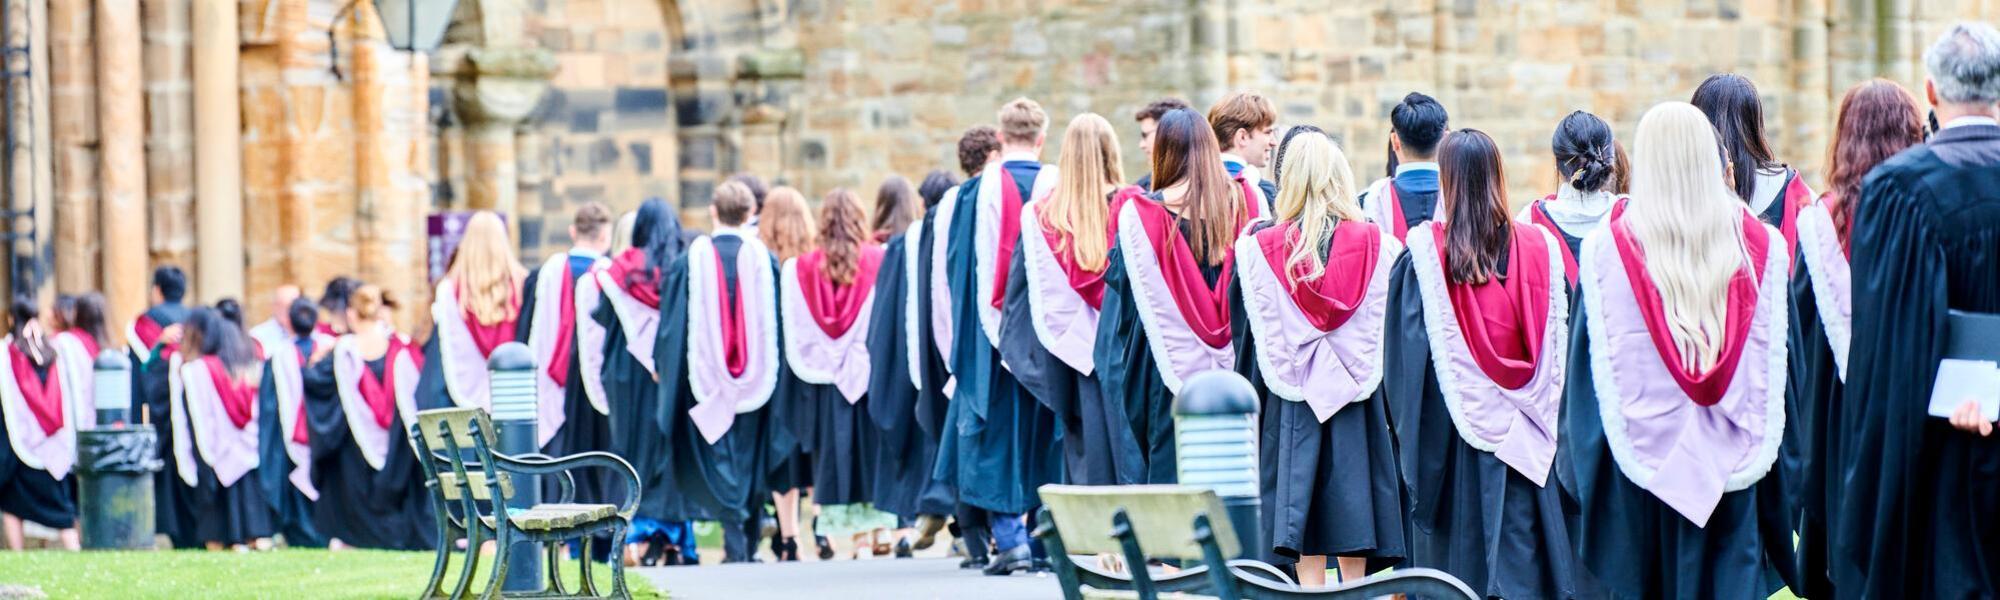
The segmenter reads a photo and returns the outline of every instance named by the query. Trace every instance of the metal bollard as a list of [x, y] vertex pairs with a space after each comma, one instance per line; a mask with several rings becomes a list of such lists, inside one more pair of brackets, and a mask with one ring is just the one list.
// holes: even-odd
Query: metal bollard
[[[492, 419], [498, 431], [496, 452], [512, 456], [539, 453], [537, 430], [538, 404], [534, 375], [536, 367], [533, 355], [528, 346], [517, 342], [509, 342], [498, 347], [489, 358], [489, 392]], [[511, 552], [503, 591], [538, 591], [544, 588], [542, 552]], [[514, 479], [515, 494], [506, 504], [507, 508], [525, 510], [540, 502], [541, 491], [539, 478], [515, 474]]]
[[105, 350], [98, 355], [94, 363], [93, 386], [93, 402], [96, 413], [96, 421], [100, 427], [108, 427], [114, 424], [137, 422], [128, 415], [132, 404], [132, 365], [126, 353], [115, 350]]
[[77, 461], [78, 511], [81, 545], [85, 549], [151, 549], [155, 547], [154, 473], [163, 467], [156, 430], [152, 426], [127, 422], [132, 399], [130, 361], [124, 352], [106, 349], [95, 360], [91, 403], [96, 411], [98, 427], [77, 431]]
[[1223, 500], [1246, 557], [1255, 558], [1263, 554], [1259, 511], [1261, 507], [1257, 426], [1256, 421], [1258, 399], [1254, 389], [1243, 377], [1231, 371], [1211, 370], [1194, 375], [1185, 382], [1173, 405], [1178, 483], [1185, 485], [1210, 488]]

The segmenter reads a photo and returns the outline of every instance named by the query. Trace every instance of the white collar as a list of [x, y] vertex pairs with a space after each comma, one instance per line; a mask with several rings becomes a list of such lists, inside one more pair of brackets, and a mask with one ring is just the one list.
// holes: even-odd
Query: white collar
[[604, 255], [600, 252], [579, 247], [572, 246], [567, 252], [569, 256], [585, 258], [595, 260], [603, 259]]
[[711, 238], [715, 238], [725, 236], [750, 237], [747, 228], [739, 226], [730, 226], [716, 225], [710, 234]]
[[1222, 152], [1221, 157], [1222, 161], [1226, 163], [1234, 163], [1242, 165], [1249, 166], [1249, 163], [1242, 157], [1233, 153], [1227, 152]]
[[1018, 161], [1033, 162], [1039, 163], [1039, 156], [1034, 153], [1026, 151], [1017, 151], [1005, 153], [1001, 158], [1001, 163]]
[[1407, 172], [1418, 171], [1431, 171], [1435, 172], [1439, 170], [1438, 163], [1429, 161], [1423, 161], [1421, 162], [1412, 162], [1399, 164], [1396, 169], [1396, 176], [1401, 176]]
[[1955, 118], [1943, 125], [1940, 129], [1948, 129], [1966, 126], [1986, 125], [1993, 126], [2000, 125], [2000, 121], [1992, 117], [1980, 115], [1967, 115]]
[[1567, 232], [1574, 234], [1586, 234], [1607, 215], [1616, 202], [1616, 194], [1606, 191], [1581, 192], [1565, 182], [1557, 190], [1556, 201], [1542, 204], [1550, 217]]

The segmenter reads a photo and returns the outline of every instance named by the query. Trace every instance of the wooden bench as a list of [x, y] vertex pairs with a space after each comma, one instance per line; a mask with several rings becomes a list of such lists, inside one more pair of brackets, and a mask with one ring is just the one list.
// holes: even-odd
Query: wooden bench
[[[1167, 485], [1127, 486], [1077, 486], [1047, 485], [1038, 490], [1043, 504], [1034, 535], [1044, 543], [1067, 600], [1094, 598], [1134, 598], [1141, 599], [1207, 597], [1238, 599], [1364, 599], [1404, 593], [1412, 597], [1474, 600], [1478, 598], [1462, 582], [1440, 571], [1417, 568], [1378, 574], [1350, 584], [1310, 589], [1297, 586], [1277, 568], [1259, 561], [1227, 558], [1244, 554], [1221, 499], [1209, 489]], [[1115, 573], [1073, 561], [1070, 554], [1122, 554], [1128, 573]], [[1147, 569], [1148, 559], [1182, 560], [1200, 565], [1169, 574], [1154, 574]]]
[[[546, 553], [547, 587], [536, 592], [508, 593], [505, 597], [542, 598], [629, 598], [622, 562], [624, 540], [639, 499], [640, 484], [635, 470], [621, 458], [605, 452], [590, 452], [556, 458], [537, 455], [511, 456], [494, 452], [498, 431], [485, 411], [473, 407], [420, 411], [411, 437], [431, 491], [439, 534], [436, 564], [423, 598], [464, 598], [469, 594], [485, 542], [494, 540], [496, 550], [481, 598], [501, 598], [512, 548], [518, 543], [535, 543]], [[582, 468], [606, 468], [624, 477], [626, 496], [619, 505], [574, 503], [574, 480], [569, 471]], [[516, 496], [516, 476], [525, 476], [524, 485], [535, 485], [535, 476], [554, 476], [559, 488], [559, 500], [510, 511], [506, 503]], [[611, 540], [612, 589], [601, 597], [591, 576], [593, 536], [607, 534]], [[577, 594], [567, 592], [559, 574], [563, 543], [573, 539], [580, 543], [581, 580]], [[447, 592], [443, 586], [451, 557], [461, 540], [465, 542], [463, 563], [455, 585]]]

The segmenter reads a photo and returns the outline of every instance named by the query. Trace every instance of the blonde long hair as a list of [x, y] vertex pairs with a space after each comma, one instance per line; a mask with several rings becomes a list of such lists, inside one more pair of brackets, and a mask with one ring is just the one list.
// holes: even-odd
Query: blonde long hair
[[1286, 262], [1286, 275], [1296, 281], [1313, 281], [1323, 276], [1326, 270], [1325, 258], [1320, 250], [1328, 243], [1340, 222], [1362, 220], [1364, 216], [1355, 200], [1354, 175], [1342, 150], [1324, 132], [1310, 131], [1295, 136], [1285, 147], [1284, 160], [1278, 169], [1281, 177], [1275, 211], [1280, 222], [1299, 224], [1296, 243]]
[[454, 257], [445, 275], [457, 286], [458, 300], [481, 325], [490, 325], [506, 321], [513, 311], [526, 271], [516, 259], [505, 225], [497, 215], [488, 211], [480, 211], [468, 220], [464, 234], [454, 252]]
[[1668, 102], [1650, 109], [1639, 122], [1633, 153], [1632, 197], [1624, 220], [1645, 251], [1645, 266], [1662, 299], [1666, 321], [1685, 368], [1703, 372], [1719, 361], [1725, 335], [1727, 296], [1731, 280], [1748, 259], [1742, 228], [1744, 207], [1728, 184], [1717, 132], [1700, 110], [1688, 103]]
[[1084, 113], [1074, 118], [1066, 128], [1059, 161], [1059, 179], [1041, 215], [1044, 226], [1069, 238], [1068, 247], [1063, 249], [1079, 267], [1091, 272], [1102, 271], [1107, 265], [1110, 240], [1106, 234], [1110, 217], [1107, 196], [1124, 181], [1119, 147], [1112, 127], [1106, 119], [1094, 113]]
[[802, 195], [794, 188], [782, 186], [773, 189], [768, 193], [762, 210], [759, 215], [758, 229], [759, 237], [781, 262], [812, 251], [816, 243], [817, 231], [814, 219]]

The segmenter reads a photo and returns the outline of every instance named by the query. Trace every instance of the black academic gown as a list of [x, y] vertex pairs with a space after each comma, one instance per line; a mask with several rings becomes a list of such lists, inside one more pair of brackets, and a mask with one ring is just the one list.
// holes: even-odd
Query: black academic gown
[[877, 435], [877, 465], [871, 472], [870, 485], [875, 508], [911, 520], [921, 514], [951, 515], [953, 507], [950, 495], [937, 489], [943, 487], [930, 477], [938, 449], [937, 438], [927, 435], [917, 422], [916, 404], [919, 394], [911, 378], [908, 345], [915, 332], [907, 331], [908, 253], [919, 250], [908, 246], [908, 235], [895, 235], [888, 240], [875, 285], [876, 296], [867, 341], [870, 355], [880, 359], [873, 361], [868, 396], [868, 415]]
[[[1036, 455], [1036, 460], [1046, 463], [1059, 461], [1061, 482], [1074, 485], [1112, 485], [1120, 483], [1112, 444], [1114, 428], [1124, 428], [1125, 424], [1110, 418], [1098, 377], [1081, 373], [1050, 353], [1034, 330], [1026, 274], [1025, 252], [1019, 244], [1040, 243], [1034, 237], [1022, 236], [1010, 266], [1009, 286], [1003, 306], [1001, 356], [1011, 367], [1022, 387], [1039, 402], [1036, 437], [1027, 441], [1026, 449]], [[1041, 456], [1048, 450], [1058, 448], [1059, 460]]]
[[[690, 518], [713, 519], [728, 524], [742, 524], [751, 514], [760, 512], [766, 492], [770, 491], [769, 475], [784, 438], [772, 417], [771, 405], [736, 416], [727, 433], [712, 445], [700, 434], [688, 412], [697, 406], [686, 371], [689, 318], [687, 305], [689, 272], [685, 253], [676, 259], [662, 287], [663, 318], [655, 348], [655, 364], [660, 370], [661, 381], [674, 381], [675, 386], [661, 386], [657, 421], [667, 433], [668, 465], [675, 487]], [[726, 281], [734, 285], [741, 240], [731, 235], [712, 239]], [[776, 303], [776, 296], [762, 301]], [[746, 303], [744, 311], [756, 310]]]
[[[978, 293], [975, 239], [979, 185], [1000, 185], [977, 177], [962, 184], [949, 233], [947, 265], [954, 328], [952, 364], [956, 380], [949, 420], [957, 429], [946, 444], [952, 454], [939, 462], [939, 472], [952, 474], [962, 503], [1000, 514], [1022, 514], [1039, 504], [1034, 492], [1037, 486], [1054, 481], [1058, 465], [1047, 451], [1054, 450], [1053, 417], [1022, 386], [1001, 360], [1001, 353], [980, 326], [979, 303], [992, 302]], [[1009, 170], [1024, 200], [1030, 197], [1041, 163], [1009, 160], [1000, 167]], [[1039, 440], [1048, 445], [1032, 449], [1030, 445]], [[1026, 284], [1010, 278], [1009, 287]]]
[[1788, 374], [1786, 394], [1789, 420], [1786, 443], [1796, 442], [1795, 452], [1781, 450], [1781, 467], [1795, 469], [1799, 515], [1797, 527], [1799, 595], [1810, 598], [1835, 598], [1830, 577], [1829, 529], [1842, 492], [1839, 457], [1844, 455], [1841, 432], [1853, 430], [1846, 419], [1845, 392], [1824, 328], [1807, 265], [1800, 260], [1790, 281], [1790, 314]]
[[[1136, 305], [1121, 248], [1114, 243], [1109, 254], [1104, 278], [1105, 290], [1093, 357], [1107, 422], [1127, 425], [1111, 428], [1112, 446], [1119, 484], [1169, 484], [1178, 481], [1172, 410], [1173, 395], [1162, 379]], [[1211, 283], [1221, 276], [1222, 266], [1200, 265], [1204, 279]], [[1183, 235], [1189, 235], [1189, 223], [1176, 219]], [[1148, 195], [1157, 201], [1159, 193]]]
[[[355, 443], [343, 407], [330, 357], [302, 370], [312, 458], [311, 477], [322, 498], [313, 504], [313, 525], [323, 537], [361, 548], [396, 550], [430, 550], [438, 543], [431, 495], [424, 483], [425, 477], [408, 436], [408, 429], [399, 412], [389, 425], [388, 450], [382, 470], [371, 469]], [[379, 378], [387, 364], [380, 358], [366, 362], [366, 368]]]
[[[176, 547], [199, 547], [208, 543], [220, 543], [226, 546], [247, 543], [259, 538], [268, 538], [276, 532], [270, 507], [260, 483], [261, 467], [253, 468], [230, 486], [223, 486], [213, 469], [203, 460], [198, 450], [192, 454], [196, 464], [196, 484], [190, 487], [180, 478], [171, 461], [168, 466], [171, 485], [175, 487], [182, 518], [179, 539], [173, 540]], [[168, 373], [168, 361], [163, 355], [160, 360], [148, 362], [145, 377], [154, 386], [169, 394], [167, 377], [180, 375]], [[173, 457], [172, 445], [163, 445], [164, 454]]]
[[[571, 337], [573, 350], [569, 354], [569, 379], [563, 390], [565, 421], [542, 451], [546, 454], [557, 457], [593, 451], [609, 451], [613, 448], [611, 427], [608, 415], [597, 412], [589, 400], [581, 381], [579, 355], [575, 348], [575, 330], [559, 333]], [[603, 469], [584, 469], [572, 473], [576, 503], [617, 503], [621, 490], [614, 490], [610, 472]], [[529, 339], [537, 302], [537, 282], [542, 270], [533, 268], [525, 280], [520, 316], [516, 324], [516, 339], [526, 343]], [[569, 255], [568, 259], [572, 283], [588, 274], [597, 261], [591, 258]], [[558, 484], [554, 478], [544, 478], [543, 484], [545, 497], [554, 498], [558, 492]], [[574, 317], [580, 321], [590, 316], [578, 314]]]
[[[258, 481], [271, 508], [275, 530], [284, 535], [287, 547], [324, 547], [326, 543], [313, 524], [314, 503], [287, 478], [293, 465], [286, 451], [286, 441], [281, 418], [297, 418], [297, 414], [280, 415], [277, 394], [271, 364], [266, 361], [262, 380], [268, 384], [260, 386], [258, 404], [260, 464]], [[294, 341], [303, 356], [310, 357], [314, 350], [314, 341], [310, 337]], [[301, 374], [310, 367], [301, 366]]]
[[1928, 417], [1926, 407], [1947, 337], [1947, 310], [2000, 313], [2000, 201], [2000, 127], [1974, 125], [1941, 130], [1929, 143], [1907, 150], [1877, 167], [1865, 181], [1852, 232], [1854, 325], [1845, 402], [1846, 437], [1838, 442], [1845, 487], [1833, 518], [1834, 579], [1841, 596], [1881, 598], [1960, 598], [2000, 596], [2000, 519], [1993, 518], [1993, 507], [2000, 507], [2000, 435], [1985, 437], [1953, 429], [1945, 419]]
[[1232, 336], [1236, 354], [1236, 371], [1250, 381], [1261, 401], [1259, 468], [1264, 538], [1272, 547], [1257, 549], [1275, 562], [1295, 562], [1300, 555], [1367, 557], [1370, 572], [1399, 565], [1408, 555], [1407, 508], [1383, 391], [1379, 387], [1369, 398], [1343, 407], [1322, 423], [1307, 403], [1282, 399], [1269, 391], [1256, 358], [1255, 338], [1242, 293], [1241, 279], [1234, 279], [1230, 288]]
[[946, 417], [951, 403], [945, 387], [950, 375], [946, 357], [938, 351], [933, 323], [932, 276], [937, 260], [946, 260], [934, 253], [933, 236], [945, 234], [936, 225], [938, 209], [931, 207], [924, 215], [919, 227], [922, 248], [905, 248], [905, 252], [918, 252], [917, 266], [920, 289], [911, 291], [916, 294], [916, 330], [904, 334], [918, 336], [916, 366], [921, 385], [912, 401], [913, 420], [932, 449], [932, 457], [920, 505], [927, 507], [934, 506], [953, 507], [958, 503], [955, 476], [942, 479], [938, 477], [938, 464], [947, 460], [947, 437], [955, 444], [955, 426], [947, 425]]
[[1398, 259], [1392, 271], [1386, 332], [1384, 389], [1399, 447], [1399, 460], [1411, 511], [1410, 566], [1444, 569], [1484, 596], [1511, 598], [1565, 598], [1577, 596], [1579, 572], [1566, 528], [1560, 488], [1561, 472], [1553, 469], [1545, 485], [1538, 487], [1492, 454], [1475, 449], [1460, 437], [1445, 404], [1433, 364], [1420, 284], [1408, 253]]
[[591, 314], [578, 317], [594, 319], [606, 332], [602, 379], [610, 415], [611, 451], [625, 459], [634, 469], [641, 482], [641, 495], [635, 517], [667, 522], [693, 520], [707, 515], [689, 508], [686, 497], [677, 491], [669, 464], [670, 455], [667, 432], [660, 418], [661, 395], [660, 386], [653, 376], [627, 349], [628, 342], [615, 310], [609, 302], [603, 302]]
[[150, 421], [157, 434], [162, 464], [161, 470], [155, 474], [155, 497], [156, 531], [168, 536], [173, 548], [201, 547], [201, 542], [193, 536], [194, 516], [189, 513], [188, 489], [177, 473], [178, 459], [173, 450], [175, 431], [170, 410], [171, 391], [168, 379], [168, 352], [156, 346], [150, 355], [135, 363], [135, 404], [150, 411]]
[[[77, 510], [73, 476], [58, 480], [48, 471], [31, 467], [23, 463], [16, 454], [6, 427], [0, 425], [0, 511], [38, 524], [57, 529], [76, 528]], [[26, 374], [40, 381], [57, 376], [56, 366], [52, 363], [47, 365], [35, 365], [35, 373]], [[63, 402], [65, 409], [77, 402], [90, 402], [89, 398], [78, 398], [68, 390], [64, 390]], [[36, 427], [33, 416], [28, 416], [29, 426]], [[10, 381], [0, 381], [0, 385], [17, 385]], [[17, 372], [16, 377], [24, 375]]]

